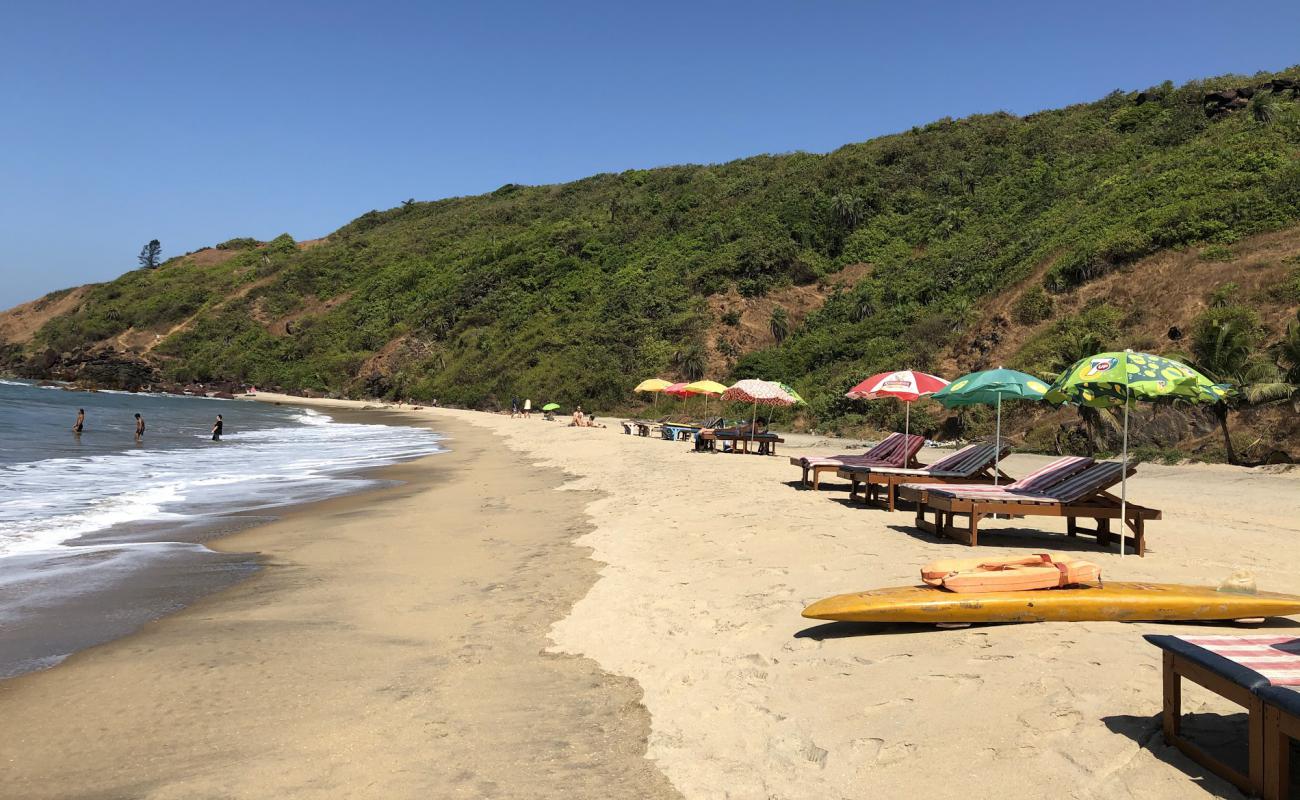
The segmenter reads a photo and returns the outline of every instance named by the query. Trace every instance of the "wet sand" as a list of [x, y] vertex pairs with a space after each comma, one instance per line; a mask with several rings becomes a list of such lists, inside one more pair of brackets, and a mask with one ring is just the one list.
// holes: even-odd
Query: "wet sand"
[[274, 522], [213, 542], [215, 550], [260, 553], [264, 567], [255, 577], [116, 641], [78, 653], [53, 669], [0, 682], [0, 796], [20, 798], [244, 798], [673, 797], [676, 793], [644, 754], [650, 724], [635, 681], [607, 674], [586, 657], [549, 652], [548, 629], [593, 585], [599, 565], [571, 542], [589, 529], [580, 509], [596, 495], [553, 491], [563, 479], [504, 448], [499, 438], [441, 417], [433, 427], [450, 435], [451, 451], [380, 472], [403, 485], [303, 506]]

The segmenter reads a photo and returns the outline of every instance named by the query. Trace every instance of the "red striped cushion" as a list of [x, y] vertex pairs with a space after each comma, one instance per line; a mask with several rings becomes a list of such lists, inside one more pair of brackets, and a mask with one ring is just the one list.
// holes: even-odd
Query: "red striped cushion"
[[1293, 636], [1180, 636], [1176, 638], [1201, 647], [1260, 674], [1274, 685], [1300, 685], [1300, 639]]

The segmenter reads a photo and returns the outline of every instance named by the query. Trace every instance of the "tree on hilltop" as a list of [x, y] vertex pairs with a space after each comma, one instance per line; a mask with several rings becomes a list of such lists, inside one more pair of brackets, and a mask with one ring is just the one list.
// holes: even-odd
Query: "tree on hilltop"
[[152, 269], [158, 267], [161, 262], [161, 245], [158, 239], [153, 239], [146, 244], [142, 249], [138, 257], [140, 264], [142, 268]]

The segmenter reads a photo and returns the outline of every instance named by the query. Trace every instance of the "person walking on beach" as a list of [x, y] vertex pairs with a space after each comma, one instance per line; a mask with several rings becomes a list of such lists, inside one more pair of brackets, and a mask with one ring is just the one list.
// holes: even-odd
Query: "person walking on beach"
[[84, 426], [85, 414], [84, 409], [79, 409], [77, 415], [75, 423], [74, 422], [73, 432], [78, 435], [82, 433]]
[[526, 398], [524, 402], [523, 413], [525, 419], [529, 419], [531, 415], [531, 398]]
[[519, 416], [519, 401], [517, 397], [512, 397], [511, 404], [511, 418], [515, 418]]
[[145, 421], [140, 413], [135, 413], [134, 417], [135, 419], [135, 438], [137, 441], [141, 441], [146, 428]]
[[222, 415], [218, 414], [214, 423], [213, 423], [211, 431], [212, 435], [212, 441], [219, 441], [221, 437], [223, 429], [223, 422]]

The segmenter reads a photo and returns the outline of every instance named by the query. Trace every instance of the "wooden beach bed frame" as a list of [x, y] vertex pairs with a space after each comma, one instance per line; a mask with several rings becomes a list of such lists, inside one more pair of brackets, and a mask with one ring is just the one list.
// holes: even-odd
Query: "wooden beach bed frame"
[[850, 465], [839, 468], [836, 473], [839, 478], [849, 480], [851, 485], [850, 500], [894, 511], [897, 504], [897, 487], [906, 484], [948, 484], [993, 483], [995, 470], [999, 479], [1009, 484], [1015, 481], [995, 466], [996, 462], [1010, 453], [1011, 447], [1004, 445], [999, 452], [995, 443], [975, 443], [956, 451], [926, 467], [918, 468], [904, 468]]
[[841, 468], [852, 467], [912, 468], [920, 466], [916, 456], [925, 441], [924, 436], [893, 433], [864, 453], [817, 457], [803, 456], [790, 458], [790, 463], [802, 469], [801, 485], [815, 490], [819, 488], [822, 474], [828, 472], [837, 473]]
[[[1248, 795], [1271, 800], [1285, 800], [1290, 795], [1290, 740], [1300, 739], [1300, 693], [1295, 686], [1273, 685], [1267, 676], [1241, 662], [1246, 660], [1223, 655], [1180, 637], [1167, 635], [1147, 635], [1143, 638], [1163, 651], [1161, 727], [1165, 740], [1192, 760], [1228, 781]], [[1247, 712], [1247, 770], [1243, 772], [1187, 739], [1181, 731], [1182, 679], [1187, 679], [1224, 698], [1245, 708]], [[1246, 637], [1207, 636], [1230, 646], [1232, 638], [1251, 639]]]
[[698, 437], [704, 448], [715, 453], [717, 442], [732, 442], [731, 450], [725, 452], [749, 454], [751, 444], [758, 445], [754, 452], [761, 455], [776, 455], [776, 444], [786, 442], [783, 438], [772, 432], [754, 433], [745, 431], [706, 429], [699, 432]]
[[[902, 498], [916, 503], [916, 527], [974, 546], [978, 545], [978, 526], [982, 518], [995, 515], [1063, 517], [1067, 519], [1067, 536], [1074, 537], [1080, 534], [1092, 535], [1103, 546], [1119, 542], [1121, 537], [1132, 544], [1133, 552], [1142, 557], [1145, 553], [1145, 521], [1161, 519], [1161, 511], [1129, 502], [1119, 532], [1111, 531], [1110, 521], [1120, 519], [1120, 498], [1106, 491], [1136, 471], [1135, 465], [1112, 461], [1087, 463], [1080, 469], [1068, 459], [1062, 459], [1037, 473], [1027, 489], [1024, 480], [1004, 487], [984, 485], [945, 486], [905, 483], [896, 489]], [[1095, 528], [1081, 527], [1077, 521], [1082, 518], [1096, 520]], [[957, 516], [967, 516], [966, 525], [959, 527], [954, 524]], [[934, 514], [934, 523], [925, 518], [928, 511]], [[1124, 527], [1133, 533], [1130, 537]]]

